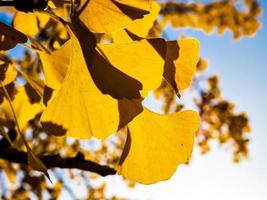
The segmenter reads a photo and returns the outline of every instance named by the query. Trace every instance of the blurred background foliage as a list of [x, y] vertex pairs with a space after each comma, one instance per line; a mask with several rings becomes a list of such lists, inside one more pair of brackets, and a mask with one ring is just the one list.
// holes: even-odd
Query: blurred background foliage
[[[207, 59], [201, 58], [197, 67], [197, 73], [190, 90], [184, 93], [190, 96], [191, 102], [182, 102], [171, 88], [167, 82], [163, 80], [161, 86], [152, 93], [156, 100], [161, 102], [160, 112], [167, 113], [178, 111], [189, 104], [193, 104], [200, 114], [202, 120], [202, 124], [196, 138], [196, 148], [199, 148], [204, 155], [211, 150], [210, 142], [215, 140], [222, 146], [230, 146], [234, 162], [240, 162], [249, 155], [249, 135], [250, 129], [248, 117], [245, 112], [239, 113], [235, 111], [235, 104], [224, 98], [220, 88], [219, 76], [213, 75], [209, 77], [206, 73], [208, 63]], [[231, 32], [235, 40], [253, 36], [260, 27], [259, 17], [262, 12], [258, 1], [252, 0], [223, 0], [221, 1], [189, 1], [159, 1], [161, 8], [158, 18], [150, 29], [148, 37], [164, 37], [163, 31], [167, 26], [175, 29], [186, 28], [194, 30], [202, 30], [207, 33], [222, 35], [227, 31]], [[87, 193], [85, 199], [106, 199], [105, 192], [110, 183], [93, 173], [71, 169], [51, 169], [49, 172], [53, 181], [53, 185], [39, 172], [31, 171], [28, 166], [20, 165], [0, 159], [0, 194], [2, 199], [56, 199], [63, 194], [77, 200], [77, 187], [86, 188]], [[75, 140], [70, 138], [49, 136], [45, 133], [39, 123], [40, 113], [28, 122], [28, 128], [24, 130], [29, 144], [38, 155], [49, 154], [59, 154], [63, 157], [72, 157], [81, 152], [85, 158], [102, 164], [111, 166], [117, 162], [121, 154], [125, 141], [123, 134], [114, 135], [103, 143], [97, 140]], [[41, 44], [50, 50], [57, 49], [69, 38], [64, 27], [43, 13], [26, 14], [7, 7], [1, 7], [0, 12], [8, 16], [0, 19], [7, 24], [11, 19], [11, 24], [24, 33], [31, 36], [38, 41], [38, 49]], [[11, 59], [17, 63], [20, 70], [36, 78], [36, 82], [42, 85], [41, 64], [39, 57], [26, 46], [10, 52], [0, 52], [0, 65], [7, 65]], [[32, 102], [39, 102], [41, 99], [21, 73], [17, 73], [16, 84], [21, 85]], [[0, 114], [0, 123], [8, 128], [8, 133], [13, 142], [19, 149], [24, 150], [23, 143], [15, 131], [13, 121], [2, 120]], [[65, 1], [55, 0], [49, 3], [50, 7], [61, 16], [67, 16], [69, 5]], [[16, 93], [16, 85], [12, 82], [6, 86], [11, 97]], [[10, 146], [5, 139], [0, 136], [0, 147]], [[121, 179], [130, 188], [134, 187], [136, 183]], [[0, 102], [3, 102], [3, 91], [0, 87]], [[122, 199], [115, 196], [110, 199]]]

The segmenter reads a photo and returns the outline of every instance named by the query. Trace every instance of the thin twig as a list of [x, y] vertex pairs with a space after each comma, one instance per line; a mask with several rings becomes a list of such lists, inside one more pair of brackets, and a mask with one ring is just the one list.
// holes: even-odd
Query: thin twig
[[5, 96], [6, 97], [11, 109], [15, 122], [17, 129], [22, 139], [22, 140], [26, 147], [28, 151], [31, 150], [31, 149], [26, 140], [23, 134], [22, 133], [22, 132], [18, 123], [18, 122], [15, 111], [14, 110], [11, 99], [5, 87], [2, 82], [3, 81], [0, 81], [0, 85], [3, 89]]

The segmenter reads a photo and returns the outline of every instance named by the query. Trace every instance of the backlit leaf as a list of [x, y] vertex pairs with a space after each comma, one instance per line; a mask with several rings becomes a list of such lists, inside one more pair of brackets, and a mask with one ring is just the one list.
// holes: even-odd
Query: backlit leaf
[[145, 184], [151, 184], [162, 180], [166, 180], [170, 178], [176, 170], [177, 166], [188, 161], [192, 152], [195, 134], [199, 126], [199, 118], [197, 113], [193, 111], [183, 111], [166, 115], [161, 115], [145, 110], [139, 115], [128, 125], [129, 129], [126, 144], [120, 163], [121, 164], [120, 173], [128, 179], [136, 181]]
[[13, 20], [13, 27], [17, 29], [23, 33], [27, 35], [33, 36], [37, 34], [39, 31], [37, 18], [36, 18], [35, 14], [31, 13], [17, 12], [14, 17]]
[[[36, 114], [37, 114], [42, 111], [42, 107], [41, 104], [37, 103], [31, 104], [29, 99], [23, 86], [21, 86], [16, 88], [17, 92], [13, 101], [12, 100], [12, 105], [14, 109], [18, 122], [19, 125], [22, 130], [26, 128], [27, 126], [28, 121], [34, 118]], [[5, 119], [14, 121], [14, 117], [11, 109], [6, 99], [5, 99], [3, 103], [1, 104], [0, 109], [1, 114], [0, 117]]]
[[85, 6], [80, 15], [81, 21], [88, 27], [90, 31], [97, 33], [110, 33], [119, 29], [123, 29], [131, 22], [136, 19], [144, 18], [142, 17], [149, 12], [151, 5], [151, 0], [124, 0], [126, 1], [118, 0], [92, 0], [88, 1], [86, 0], [82, 0], [80, 4]]
[[50, 18], [47, 14], [35, 12], [36, 13], [28, 13], [20, 12], [16, 12], [16, 13], [13, 19], [13, 26], [20, 31], [25, 34], [30, 36], [34, 36], [38, 34], [39, 33], [39, 29], [40, 27], [44, 27], [49, 20]]
[[89, 73], [79, 42], [76, 37], [72, 34], [71, 44], [68, 49], [61, 48], [62, 56], [66, 53], [70, 52], [70, 60], [66, 76], [60, 88], [55, 96], [48, 105], [41, 118], [42, 124], [46, 131], [56, 135], [60, 135], [67, 134], [68, 136], [80, 138], [89, 138], [93, 136], [100, 138], [104, 138], [117, 131], [119, 123], [119, 117], [118, 102], [108, 95], [104, 95], [96, 86]]
[[144, 39], [139, 41], [134, 41], [126, 43], [100, 44], [98, 46], [99, 51], [103, 54], [112, 65], [121, 71], [142, 83], [142, 89], [141, 93], [144, 98], [147, 95], [148, 91], [155, 89], [161, 84], [164, 67], [164, 55], [166, 51], [166, 45], [164, 39], [154, 39], [148, 40]]
[[45, 77], [45, 81], [46, 85], [53, 89], [59, 89], [67, 72], [67, 70], [70, 60], [71, 51], [69, 51], [73, 48], [71, 47], [72, 43], [70, 39], [59, 49], [53, 52], [52, 55], [46, 52], [38, 51], [38, 53], [42, 62], [43, 70]]
[[131, 37], [130, 37], [125, 29], [124, 30], [120, 30], [111, 34], [112, 39], [113, 43], [126, 43], [131, 42], [133, 41]]
[[167, 42], [167, 50], [165, 67], [164, 72], [164, 77], [172, 86], [176, 91], [176, 92], [179, 90], [183, 90], [189, 87], [196, 71], [197, 62], [199, 61], [199, 43], [196, 39], [190, 38], [186, 39], [182, 39], [177, 41], [171, 41]]
[[0, 59], [0, 81], [1, 81], [3, 85], [7, 85], [14, 81], [16, 79], [16, 75], [17, 75], [13, 68], [12, 64], [3, 62]]
[[135, 20], [126, 27], [127, 29], [128, 30], [138, 36], [144, 38], [146, 38], [149, 32], [153, 25], [155, 20], [157, 19], [159, 15], [160, 7], [159, 3], [158, 3], [154, 1], [151, 4], [151, 8], [150, 13], [144, 16], [144, 18]]

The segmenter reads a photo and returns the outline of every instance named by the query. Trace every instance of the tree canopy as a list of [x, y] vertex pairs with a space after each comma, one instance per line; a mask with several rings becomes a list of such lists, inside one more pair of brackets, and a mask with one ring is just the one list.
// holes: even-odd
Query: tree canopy
[[[208, 64], [205, 59], [199, 57], [200, 45], [197, 39], [184, 36], [175, 42], [162, 37], [162, 31], [167, 27], [201, 29], [207, 32], [215, 31], [221, 35], [227, 30], [232, 31], [234, 40], [244, 36], [253, 36], [260, 26], [258, 18], [261, 12], [258, 2], [253, 0], [244, 0], [240, 10], [241, 2], [227, 1], [211, 2], [205, 4], [147, 0], [84, 0], [80, 1], [44, 0], [15, 1], [0, 1], [1, 11], [7, 13], [12, 20], [11, 24], [0, 23], [0, 134], [0, 174], [1, 178], [0, 185], [0, 194], [3, 199], [28, 199], [33, 194], [38, 198], [43, 199], [46, 191], [52, 199], [57, 199], [63, 190], [75, 200], [75, 194], [71, 188], [77, 178], [88, 188], [87, 199], [98, 199], [105, 198], [106, 182], [96, 188], [92, 186], [91, 181], [103, 176], [118, 174], [122, 176], [126, 184], [130, 187], [137, 183], [150, 184], [169, 179], [181, 163], [189, 163], [195, 140], [203, 153], [209, 152], [209, 140], [216, 139], [222, 144], [231, 143], [233, 147], [233, 159], [237, 162], [248, 154], [248, 141], [249, 123], [246, 113], [235, 113], [234, 104], [224, 99], [220, 91], [218, 76], [205, 77], [205, 72]], [[193, 101], [196, 107], [195, 111], [184, 109], [185, 105], [181, 103], [180, 99], [189, 87], [194, 92]], [[161, 112], [156, 112], [145, 103], [149, 96], [162, 102]]]

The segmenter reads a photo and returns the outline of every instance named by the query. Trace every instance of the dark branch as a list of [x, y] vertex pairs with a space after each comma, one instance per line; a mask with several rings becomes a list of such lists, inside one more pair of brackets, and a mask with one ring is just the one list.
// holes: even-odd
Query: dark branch
[[0, 0], [0, 6], [14, 6], [18, 11], [22, 11], [27, 13], [28, 12], [33, 12], [33, 10], [46, 10], [44, 9], [48, 6], [47, 5], [48, 0], [15, 0]]
[[14, 2], [12, 1], [0, 1], [0, 6], [14, 6]]
[[[102, 176], [112, 175], [117, 174], [115, 170], [107, 166], [104, 166], [94, 162], [87, 160], [85, 160], [83, 155], [82, 153], [78, 153], [75, 157], [67, 158], [63, 158], [58, 155], [48, 155], [40, 156], [40, 158], [44, 163], [48, 169], [52, 168], [56, 168], [79, 169], [81, 170], [93, 172], [98, 174]], [[27, 165], [27, 153], [22, 151], [19, 151], [13, 148], [4, 148], [0, 145], [0, 159], [2, 159], [15, 163]]]

